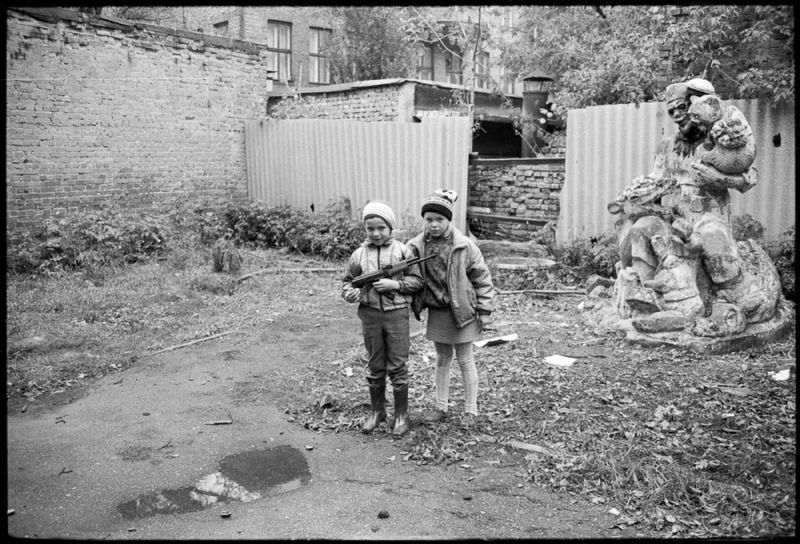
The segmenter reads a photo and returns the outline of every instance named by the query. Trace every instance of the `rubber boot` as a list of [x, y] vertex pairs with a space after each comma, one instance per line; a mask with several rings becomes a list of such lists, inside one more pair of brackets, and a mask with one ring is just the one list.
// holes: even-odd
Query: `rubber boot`
[[395, 419], [394, 426], [392, 433], [395, 436], [402, 436], [409, 430], [408, 411], [408, 389], [407, 387], [400, 390], [396, 389], [393, 389], [394, 402], [394, 415]]
[[382, 422], [386, 420], [385, 401], [385, 385], [371, 386], [369, 387], [372, 411], [362, 426], [362, 433], [370, 433]]

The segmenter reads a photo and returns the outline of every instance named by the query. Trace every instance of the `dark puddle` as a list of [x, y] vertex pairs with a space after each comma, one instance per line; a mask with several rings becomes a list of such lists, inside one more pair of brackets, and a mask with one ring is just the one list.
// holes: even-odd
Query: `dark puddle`
[[219, 471], [203, 477], [195, 485], [172, 490], [166, 490], [142, 496], [116, 507], [125, 519], [136, 519], [163, 513], [172, 514], [194, 512], [216, 504], [234, 501], [247, 502], [297, 489], [308, 483], [311, 477], [306, 459], [300, 451], [290, 446], [279, 446], [265, 450], [250, 451], [222, 458]]

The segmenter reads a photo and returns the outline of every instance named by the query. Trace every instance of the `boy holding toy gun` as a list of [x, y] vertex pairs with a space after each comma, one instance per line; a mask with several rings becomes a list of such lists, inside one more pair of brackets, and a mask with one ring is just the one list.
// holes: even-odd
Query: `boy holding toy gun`
[[362, 426], [362, 432], [369, 433], [386, 419], [385, 403], [386, 377], [388, 373], [393, 389], [395, 419], [392, 434], [400, 437], [408, 431], [408, 371], [406, 366], [410, 348], [409, 325], [409, 311], [412, 295], [421, 289], [423, 282], [415, 256], [401, 242], [392, 238], [396, 222], [392, 208], [385, 202], [373, 201], [366, 204], [361, 215], [368, 240], [355, 250], [348, 260], [342, 286], [342, 296], [348, 303], [359, 303], [358, 315], [361, 322], [365, 348], [368, 354], [368, 381], [371, 403], [371, 412]]

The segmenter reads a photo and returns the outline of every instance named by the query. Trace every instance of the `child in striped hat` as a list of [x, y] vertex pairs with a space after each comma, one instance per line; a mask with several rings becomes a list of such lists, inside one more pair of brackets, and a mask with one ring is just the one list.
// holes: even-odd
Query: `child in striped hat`
[[494, 289], [490, 272], [478, 246], [451, 223], [457, 194], [450, 190], [440, 189], [424, 199], [421, 210], [424, 222], [424, 232], [409, 241], [407, 245], [415, 255], [422, 257], [433, 255], [438, 257], [421, 264], [424, 284], [423, 291], [413, 298], [412, 310], [418, 319], [423, 308], [428, 308], [426, 338], [434, 342], [436, 353], [436, 369], [435, 373], [436, 393], [435, 409], [423, 415], [423, 420], [429, 422], [441, 421], [446, 417], [449, 405], [450, 365], [455, 352], [463, 379], [465, 400], [462, 426], [468, 427], [473, 425], [478, 414], [477, 399], [478, 376], [473, 354], [473, 342], [485, 327], [493, 310]]
[[413, 293], [423, 287], [418, 265], [414, 265], [390, 278], [383, 278], [372, 284], [359, 288], [353, 287], [352, 281], [360, 276], [414, 257], [404, 244], [392, 237], [397, 222], [393, 211], [387, 203], [373, 200], [365, 205], [362, 216], [367, 238], [353, 253], [348, 260], [342, 286], [342, 296], [348, 303], [358, 303], [358, 315], [362, 324], [362, 333], [368, 357], [368, 372], [366, 377], [369, 387], [372, 410], [362, 427], [362, 432], [370, 433], [386, 418], [385, 403], [386, 377], [392, 382], [395, 421], [391, 433], [400, 437], [408, 431], [408, 391], [409, 381], [407, 365], [410, 347], [409, 324], [409, 311]]

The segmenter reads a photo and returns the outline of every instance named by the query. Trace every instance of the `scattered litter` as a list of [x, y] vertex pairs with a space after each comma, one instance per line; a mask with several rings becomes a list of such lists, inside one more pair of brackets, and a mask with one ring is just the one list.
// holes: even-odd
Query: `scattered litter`
[[572, 366], [576, 359], [559, 355], [552, 355], [544, 358], [544, 362], [556, 366], [563, 367], [567, 367]]
[[747, 396], [753, 393], [749, 388], [743, 387], [737, 387], [733, 388], [725, 387], [720, 387], [720, 391], [737, 396]]
[[502, 443], [505, 445], [516, 448], [543, 454], [554, 455], [554, 453], [549, 449], [545, 447], [533, 444], [523, 442], [515, 440], [509, 440]]
[[616, 508], [612, 508], [608, 510], [608, 513], [615, 516], [619, 516], [621, 512], [617, 509]]
[[21, 409], [21, 413], [25, 413], [27, 410], [28, 406], [26, 403]]
[[8, 515], [13, 515], [15, 513], [15, 509], [8, 509], [7, 514]]
[[471, 465], [467, 464], [461, 464], [460, 467], [464, 469], [468, 469], [471, 468]]
[[389, 512], [385, 510], [381, 510], [378, 514], [377, 518], [378, 517], [380, 519], [385, 519], [390, 517]]
[[514, 334], [490, 338], [491, 339], [480, 340], [473, 342], [473, 346], [481, 348], [480, 347], [492, 346], [514, 341], [518, 339], [518, 335], [514, 333]]
[[353, 375], [353, 371], [352, 367], [346, 367], [344, 370], [344, 375], [348, 377], [352, 377]]
[[57, 416], [55, 422], [56, 423], [66, 423], [66, 421], [64, 419], [65, 416]]
[[790, 369], [787, 368], [778, 372], [770, 373], [771, 378], [776, 381], [785, 381], [789, 379], [790, 375]]
[[226, 420], [216, 420], [204, 422], [204, 425], [228, 425], [233, 423], [232, 418], [230, 418]]

